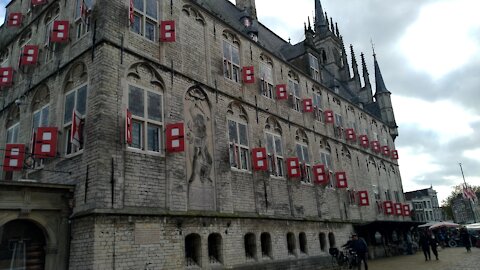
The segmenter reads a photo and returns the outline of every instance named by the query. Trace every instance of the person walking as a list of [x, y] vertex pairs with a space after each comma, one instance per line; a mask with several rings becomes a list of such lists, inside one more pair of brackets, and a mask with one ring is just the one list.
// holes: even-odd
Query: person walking
[[431, 260], [431, 256], [430, 249], [429, 240], [426, 232], [424, 232], [420, 234], [419, 242], [419, 246], [421, 247], [425, 257], [425, 261]]
[[358, 262], [357, 260], [358, 266], [358, 270], [361, 270], [361, 265], [363, 260], [363, 262], [365, 270], [368, 270], [368, 265], [367, 261], [368, 257], [368, 247], [364, 239], [362, 239], [358, 238], [357, 234], [352, 234], [352, 239], [347, 242], [344, 246], [348, 246], [347, 247], [352, 249], [356, 253], [358, 257]]
[[471, 246], [470, 235], [468, 231], [465, 227], [462, 227], [460, 234], [460, 237], [467, 251], [467, 252], [471, 252]]
[[438, 244], [438, 241], [433, 233], [429, 231], [429, 237], [428, 241], [431, 249], [436, 258], [436, 260], [439, 260], [437, 248]]

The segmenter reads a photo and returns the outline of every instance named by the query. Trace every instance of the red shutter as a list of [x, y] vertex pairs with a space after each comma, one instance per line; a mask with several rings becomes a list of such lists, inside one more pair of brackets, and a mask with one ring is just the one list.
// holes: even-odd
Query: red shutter
[[64, 43], [69, 41], [69, 21], [53, 21], [53, 26], [51, 38], [51, 42], [56, 43]]
[[367, 148], [369, 147], [369, 143], [368, 136], [366, 135], [361, 135], [360, 137], [359, 135], [360, 144], [362, 147]]
[[176, 152], [183, 152], [185, 147], [184, 146], [185, 142], [184, 141], [184, 124], [182, 123], [177, 123], [173, 124], [168, 124], [166, 127], [166, 148], [167, 152], [173, 153]]
[[163, 42], [175, 42], [176, 40], [176, 34], [175, 25], [175, 21], [162, 21], [160, 25], [160, 41]]
[[347, 188], [348, 186], [346, 174], [345, 172], [336, 172], [335, 175], [337, 183], [337, 188]]
[[303, 99], [303, 111], [306, 112], [313, 112], [313, 103], [311, 98], [307, 98], [309, 99]]
[[384, 214], [387, 215], [392, 215], [394, 214], [393, 209], [393, 203], [390, 201], [385, 201], [383, 202]]
[[71, 144], [75, 145], [80, 148], [83, 137], [82, 139], [81, 120], [82, 122], [80, 115], [74, 110], [72, 113], [71, 133], [70, 140]]
[[287, 85], [285, 84], [281, 84], [276, 86], [276, 96], [277, 100], [284, 100], [288, 99], [287, 89]]
[[34, 65], [37, 63], [38, 57], [38, 50], [39, 50], [37, 45], [25, 45], [21, 54], [20, 65], [23, 66], [30, 65]]
[[36, 158], [52, 158], [56, 156], [57, 138], [58, 132], [58, 128], [54, 127], [39, 127], [35, 136], [34, 151]]
[[388, 157], [390, 155], [390, 151], [388, 146], [383, 146], [382, 149], [383, 155]]
[[134, 23], [134, 4], [133, 0], [130, 0], [129, 11], [129, 19], [130, 25], [133, 25]]
[[255, 82], [254, 67], [255, 66], [248, 66], [242, 68], [242, 72], [243, 82], [246, 84], [251, 84]]
[[21, 13], [10, 13], [7, 20], [7, 26], [14, 27], [16, 27], [21, 26], [23, 18], [23, 14]]
[[381, 150], [380, 145], [378, 141], [373, 141], [372, 140], [371, 145], [373, 151], [378, 153], [382, 151]]
[[408, 204], [404, 204], [403, 207], [403, 216], [409, 217], [411, 215], [410, 210], [410, 205]]
[[32, 0], [31, 2], [33, 6], [35, 6], [42, 5], [47, 3], [47, 0]]
[[253, 170], [258, 171], [267, 171], [268, 169], [267, 156], [266, 148], [253, 148], [252, 150]]
[[350, 141], [356, 141], [356, 136], [355, 132], [353, 128], [348, 128], [350, 129], [346, 129], [346, 139]]
[[287, 158], [286, 163], [287, 161], [287, 171], [289, 178], [296, 178], [301, 177], [301, 173], [300, 168], [299, 161], [297, 157], [293, 157], [295, 158]]
[[400, 203], [394, 203], [395, 215], [400, 216], [402, 215], [402, 204]]
[[21, 171], [23, 167], [23, 165], [25, 154], [25, 145], [23, 144], [7, 144], [6, 147], [5, 152], [5, 156], [3, 166], [3, 170], [6, 171]]
[[327, 110], [324, 112], [325, 116], [325, 123], [330, 123], [334, 124], [335, 120], [333, 111], [329, 110]]
[[133, 140], [132, 135], [132, 115], [131, 113], [127, 108], [126, 113], [125, 130], [125, 139], [127, 144], [130, 145], [131, 145]]
[[398, 150], [392, 150], [391, 153], [391, 158], [394, 159], [399, 159], [398, 152]]
[[4, 87], [11, 86], [13, 83], [13, 68], [11, 67], [7, 67], [3, 68], [0, 68], [0, 87]]
[[327, 174], [325, 169], [325, 165], [315, 165], [313, 167], [314, 183], [319, 184], [327, 184], [329, 180], [328, 174]]
[[369, 206], [369, 204], [368, 191], [358, 191], [359, 202], [359, 206]]

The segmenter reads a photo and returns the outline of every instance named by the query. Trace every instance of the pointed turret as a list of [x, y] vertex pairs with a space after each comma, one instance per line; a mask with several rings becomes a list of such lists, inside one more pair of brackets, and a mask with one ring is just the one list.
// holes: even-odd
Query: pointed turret
[[308, 45], [312, 47], [314, 46], [314, 34], [315, 34], [311, 26], [310, 19], [308, 16], [308, 28], [306, 23], [305, 25], [305, 39], [306, 45]]
[[358, 65], [356, 59], [355, 53], [354, 50], [353, 45], [350, 45], [351, 55], [351, 59], [352, 65], [353, 75], [352, 79], [354, 79], [356, 80], [360, 78], [359, 75]]
[[359, 99], [361, 103], [365, 104], [369, 104], [373, 102], [372, 88], [366, 63], [365, 58], [363, 53], [361, 53], [362, 75], [363, 75], [364, 85], [360, 91], [359, 95]]
[[320, 0], [315, 0], [315, 27], [314, 25], [315, 31], [316, 33], [320, 34], [328, 32], [328, 17], [325, 16]]
[[383, 77], [380, 70], [376, 56], [375, 51], [373, 55], [374, 59], [375, 76], [376, 90], [376, 94], [381, 93], [389, 93], [391, 94], [387, 89], [384, 82]]

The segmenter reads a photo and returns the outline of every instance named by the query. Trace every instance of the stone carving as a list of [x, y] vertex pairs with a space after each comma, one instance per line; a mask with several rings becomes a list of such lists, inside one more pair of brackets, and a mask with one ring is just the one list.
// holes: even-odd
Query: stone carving
[[186, 95], [185, 102], [187, 157], [187, 170], [189, 209], [200, 210], [215, 210], [215, 186], [213, 166], [213, 139], [211, 111], [207, 98], [203, 91], [197, 88], [191, 88]]

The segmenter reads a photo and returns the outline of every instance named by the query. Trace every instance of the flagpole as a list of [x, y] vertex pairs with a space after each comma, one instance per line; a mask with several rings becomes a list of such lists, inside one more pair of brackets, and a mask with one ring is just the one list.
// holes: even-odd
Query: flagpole
[[[468, 200], [472, 214], [474, 223], [478, 223], [477, 222], [474, 209], [472, 203], [472, 199], [470, 198], [468, 198]], [[464, 183], [464, 189], [468, 188], [465, 178], [463, 170], [462, 165], [460, 162], [459, 164], [461, 171]]]

